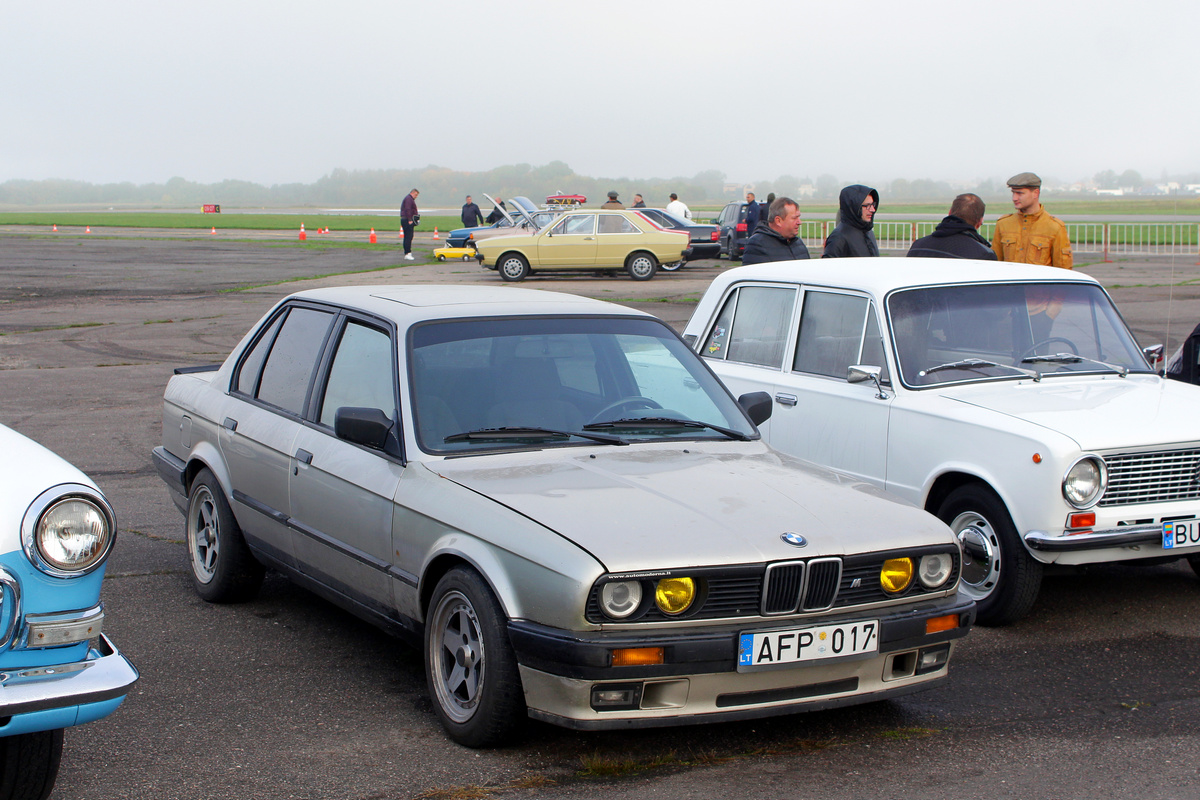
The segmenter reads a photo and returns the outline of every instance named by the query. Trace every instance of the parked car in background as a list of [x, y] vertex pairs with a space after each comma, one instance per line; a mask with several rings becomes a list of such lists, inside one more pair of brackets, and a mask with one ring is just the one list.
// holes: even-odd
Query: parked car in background
[[923, 512], [845, 476], [780, 455], [761, 442], [753, 422], [771, 405], [763, 395], [735, 400], [666, 323], [642, 312], [570, 295], [503, 287], [384, 286], [317, 289], [292, 295], [270, 310], [220, 366], [176, 370], [164, 393], [162, 445], [153, 458], [184, 518], [190, 575], [199, 595], [210, 602], [246, 600], [258, 590], [267, 565], [383, 629], [404, 635], [422, 648], [432, 706], [451, 739], [472, 747], [506, 743], [524, 716], [577, 729], [614, 729], [756, 717], [863, 702], [922, 690], [945, 679], [953, 646], [972, 624], [975, 604], [957, 592], [960, 550], [948, 527]]
[[65, 728], [99, 719], [115, 711], [139, 676], [136, 669], [103, 632], [105, 614], [100, 595], [105, 565], [117, 533], [113, 509], [97, 486], [79, 470], [40, 445], [6, 427], [0, 426], [0, 641], [0, 791], [5, 799], [40, 800], [49, 795], [59, 768]]
[[1157, 376], [1102, 286], [1085, 274], [1053, 268], [956, 260], [907, 258], [900, 269], [890, 259], [848, 259], [755, 265], [726, 271], [711, 284], [686, 328], [686, 337], [734, 393], [767, 391], [777, 410], [761, 430], [773, 447], [860, 478], [923, 507], [952, 526], [963, 547], [963, 589], [978, 601], [980, 622], [1004, 624], [1027, 614], [1036, 599], [1045, 564], [1069, 565], [1182, 557], [1200, 571], [1200, 388]]
[[503, 219], [489, 225], [455, 229], [448, 234], [447, 245], [451, 247], [473, 247], [477, 241], [495, 236], [502, 236], [536, 231], [548, 224], [561, 213], [561, 210], [540, 210], [527, 198], [521, 196], [510, 198], [511, 211], [502, 207], [487, 194], [483, 195], [503, 214]]
[[[670, 214], [665, 209], [649, 208], [639, 208], [638, 211], [665, 229], [681, 231], [688, 233], [691, 253], [688, 259], [717, 258], [720, 252], [719, 229], [716, 225], [699, 223], [681, 219]], [[672, 271], [682, 264], [662, 265], [663, 270]]]
[[[718, 257], [723, 254], [731, 260], [741, 260], [744, 253], [745, 242], [753, 232], [748, 230], [747, 217], [747, 203], [735, 201], [727, 204], [721, 212], [716, 221], [719, 231], [718, 235], [719, 245]], [[766, 216], [764, 206], [762, 217]]]
[[505, 281], [521, 281], [533, 271], [624, 270], [635, 280], [648, 280], [653, 278], [661, 264], [676, 265], [690, 256], [687, 232], [665, 230], [638, 210], [578, 210], [565, 213], [555, 222], [536, 233], [495, 238], [476, 243], [480, 265], [498, 270]]

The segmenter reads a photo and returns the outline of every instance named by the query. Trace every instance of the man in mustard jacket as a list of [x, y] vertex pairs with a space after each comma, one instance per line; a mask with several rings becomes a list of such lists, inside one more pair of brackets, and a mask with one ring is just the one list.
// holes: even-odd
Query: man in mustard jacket
[[1066, 227], [1062, 221], [1046, 212], [1040, 201], [1041, 179], [1035, 174], [1025, 171], [1008, 180], [1016, 213], [1003, 216], [996, 223], [992, 247], [1000, 261], [1029, 263], [1071, 269], [1073, 264], [1070, 242]]

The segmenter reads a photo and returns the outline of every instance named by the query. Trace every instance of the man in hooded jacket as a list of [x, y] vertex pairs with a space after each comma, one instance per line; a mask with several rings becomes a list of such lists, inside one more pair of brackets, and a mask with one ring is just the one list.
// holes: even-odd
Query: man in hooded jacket
[[795, 201], [786, 197], [780, 197], [771, 202], [767, 214], [769, 220], [760, 221], [752, 236], [746, 241], [742, 265], [776, 261], [809, 259], [810, 255], [804, 242], [798, 235], [800, 223], [800, 212]]
[[978, 259], [996, 261], [996, 255], [989, 242], [978, 233], [985, 211], [984, 201], [975, 194], [967, 193], [956, 197], [949, 210], [949, 215], [944, 218], [930, 235], [917, 239], [906, 255], [911, 256]]
[[879, 206], [879, 195], [875, 189], [862, 185], [849, 185], [841, 191], [837, 225], [827, 238], [822, 258], [873, 256], [880, 255], [873, 231], [873, 217]]

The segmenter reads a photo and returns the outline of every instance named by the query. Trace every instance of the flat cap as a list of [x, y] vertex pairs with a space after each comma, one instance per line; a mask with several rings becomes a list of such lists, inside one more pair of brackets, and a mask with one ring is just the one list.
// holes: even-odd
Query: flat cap
[[1007, 182], [1008, 186], [1014, 188], [1040, 188], [1042, 182], [1039, 176], [1031, 172], [1024, 172], [1011, 177]]
[[615, 199], [618, 197], [618, 193], [615, 191], [608, 191], [607, 196], [611, 199]]

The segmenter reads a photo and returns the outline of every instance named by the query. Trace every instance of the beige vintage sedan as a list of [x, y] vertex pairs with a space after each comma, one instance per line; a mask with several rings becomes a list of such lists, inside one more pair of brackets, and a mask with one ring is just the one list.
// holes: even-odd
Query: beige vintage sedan
[[478, 260], [482, 266], [496, 269], [505, 281], [521, 281], [533, 271], [582, 270], [626, 270], [635, 281], [652, 279], [661, 264], [672, 264], [685, 260], [690, 242], [686, 233], [665, 230], [639, 212], [632, 210], [583, 210], [565, 214], [555, 223], [533, 234], [502, 237], [477, 243]]

